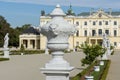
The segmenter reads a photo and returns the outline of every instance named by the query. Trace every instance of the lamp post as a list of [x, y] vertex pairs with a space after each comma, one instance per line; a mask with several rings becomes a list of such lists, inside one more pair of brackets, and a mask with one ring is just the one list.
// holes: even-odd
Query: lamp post
[[60, 9], [60, 5], [57, 5], [55, 9], [54, 9], [50, 15], [52, 18], [52, 20], [46, 24], [41, 28], [41, 33], [46, 36], [48, 41], [47, 44], [48, 50], [49, 48], [52, 52], [52, 60], [51, 60], [47, 63], [46, 63], [44, 68], [41, 68], [41, 72], [45, 74], [46, 76], [46, 80], [69, 80], [69, 76], [70, 70], [71, 72], [74, 68], [75, 67], [71, 67], [69, 63], [65, 60], [63, 58], [64, 53], [63, 51], [68, 48], [69, 44], [68, 45], [68, 40], [69, 36], [74, 34], [75, 30], [75, 26], [71, 25], [66, 21], [64, 19], [65, 14], [61, 8]]

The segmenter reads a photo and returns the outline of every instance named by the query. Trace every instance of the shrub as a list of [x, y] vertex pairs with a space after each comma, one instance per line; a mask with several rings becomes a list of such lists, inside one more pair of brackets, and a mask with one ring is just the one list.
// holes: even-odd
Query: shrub
[[9, 58], [0, 58], [0, 61], [5, 61], [9, 60]]
[[103, 72], [100, 80], [106, 80], [106, 79], [109, 69], [111, 62], [110, 60], [107, 60], [107, 63], [105, 68]]
[[86, 55], [85, 58], [84, 57], [81, 61], [84, 66], [85, 64], [90, 65], [94, 60], [95, 62], [95, 59], [99, 56], [103, 55], [105, 53], [105, 49], [103, 48], [101, 47], [103, 46], [97, 45], [93, 45], [91, 46], [87, 44], [83, 44], [82, 46], [81, 44], [81, 50], [82, 48], [85, 55]]
[[[24, 53], [24, 55], [33, 54], [40, 54], [46, 52], [43, 50], [25, 50]], [[13, 50], [15, 51], [11, 51], [11, 55], [21, 55], [21, 51], [19, 51]]]

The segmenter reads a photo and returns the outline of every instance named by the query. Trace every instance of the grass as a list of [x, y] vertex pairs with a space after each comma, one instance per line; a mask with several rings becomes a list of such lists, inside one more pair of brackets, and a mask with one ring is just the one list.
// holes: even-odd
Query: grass
[[100, 66], [100, 71], [99, 72], [93, 71], [91, 75], [94, 76], [94, 80], [100, 80], [100, 79], [105, 68], [107, 64], [107, 61], [104, 61], [104, 65], [102, 66]]

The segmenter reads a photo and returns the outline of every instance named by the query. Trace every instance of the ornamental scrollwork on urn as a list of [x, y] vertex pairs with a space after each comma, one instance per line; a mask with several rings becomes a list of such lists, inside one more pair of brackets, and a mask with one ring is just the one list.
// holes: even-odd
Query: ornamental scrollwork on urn
[[68, 48], [69, 44], [68, 46], [68, 40], [69, 36], [74, 34], [76, 31], [76, 30], [75, 26], [70, 24], [65, 20], [64, 19], [65, 14], [62, 10], [58, 4], [56, 7], [50, 15], [52, 18], [52, 20], [46, 24], [41, 28], [41, 33], [47, 37], [48, 41], [47, 46], [50, 50], [55, 51], [57, 51], [62, 50], [62, 51]]

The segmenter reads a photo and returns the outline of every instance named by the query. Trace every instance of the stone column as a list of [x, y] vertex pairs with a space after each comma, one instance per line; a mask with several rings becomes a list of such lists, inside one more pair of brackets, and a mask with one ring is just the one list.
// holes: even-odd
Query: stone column
[[31, 44], [30, 46], [30, 40], [28, 38], [27, 43], [27, 47], [25, 48], [30, 49]]
[[35, 49], [37, 49], [37, 39], [35, 39]]
[[63, 59], [64, 51], [64, 50], [68, 48], [69, 44], [68, 46], [68, 38], [75, 33], [75, 28], [74, 26], [69, 24], [68, 22], [64, 20], [63, 16], [65, 16], [65, 14], [61, 8], [60, 9], [60, 5], [57, 5], [55, 9], [54, 9], [50, 15], [51, 15], [52, 18], [53, 19], [41, 28], [41, 33], [46, 36], [47, 36], [48, 41], [47, 44], [48, 50], [49, 48], [52, 52], [52, 60], [51, 60], [47, 63], [46, 63], [44, 68], [41, 68], [42, 74], [43, 72], [46, 76], [46, 80], [69, 80], [69, 75], [70, 71], [74, 70], [73, 69], [67, 61]]

